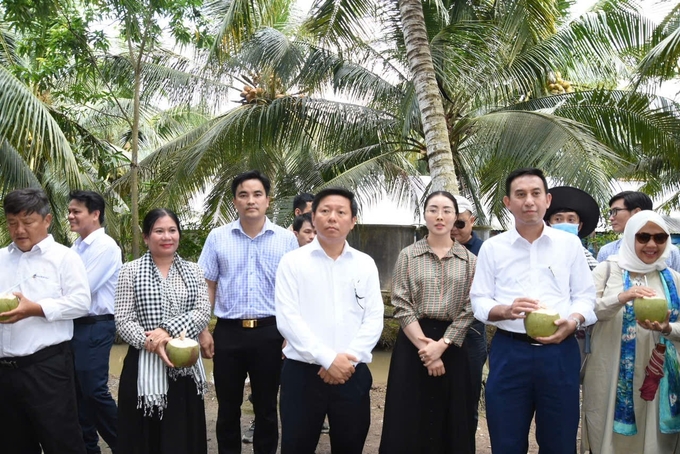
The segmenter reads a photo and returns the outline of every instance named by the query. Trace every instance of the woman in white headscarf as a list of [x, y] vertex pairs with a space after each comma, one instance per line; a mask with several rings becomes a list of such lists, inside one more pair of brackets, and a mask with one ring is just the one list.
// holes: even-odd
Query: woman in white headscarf
[[[680, 348], [680, 321], [678, 315], [680, 304], [678, 294], [680, 275], [666, 266], [666, 260], [672, 248], [668, 227], [660, 216], [651, 211], [641, 211], [632, 216], [626, 225], [619, 254], [600, 264], [593, 272], [597, 294], [595, 310], [598, 320], [592, 335], [591, 356], [586, 365], [583, 387], [582, 452], [589, 451], [594, 454], [661, 454], [680, 453], [680, 374], [678, 370], [678, 352]], [[641, 399], [639, 390], [645, 378], [645, 370], [657, 342], [665, 346], [663, 371], [664, 375], [652, 401]], [[636, 321], [632, 300], [645, 296], [664, 297], [668, 303], [668, 314], [664, 322]]]

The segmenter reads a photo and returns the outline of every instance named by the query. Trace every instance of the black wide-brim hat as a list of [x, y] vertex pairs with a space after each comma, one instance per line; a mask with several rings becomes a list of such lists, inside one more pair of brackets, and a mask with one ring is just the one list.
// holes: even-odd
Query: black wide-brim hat
[[550, 206], [546, 212], [544, 219], [547, 223], [552, 215], [559, 211], [567, 210], [576, 212], [579, 216], [582, 226], [578, 236], [582, 238], [586, 237], [594, 231], [598, 224], [600, 216], [600, 211], [597, 202], [587, 193], [575, 187], [563, 186], [550, 188], [549, 192], [552, 196], [552, 200]]

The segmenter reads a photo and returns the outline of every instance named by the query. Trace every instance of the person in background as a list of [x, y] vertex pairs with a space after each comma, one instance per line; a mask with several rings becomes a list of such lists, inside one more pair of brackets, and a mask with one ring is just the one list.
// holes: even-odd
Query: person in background
[[[579, 239], [574, 235], [546, 226], [543, 219], [551, 201], [545, 177], [540, 169], [525, 168], [512, 171], [506, 179], [504, 204], [514, 217], [514, 227], [485, 241], [479, 252], [475, 276], [470, 294], [474, 315], [478, 320], [498, 326], [490, 348], [489, 366], [490, 370], [486, 385], [487, 422], [493, 451], [505, 454], [526, 454], [531, 421], [536, 416], [536, 436], [540, 450], [554, 454], [571, 454], [575, 452], [579, 419], [580, 363], [579, 347], [573, 334], [583, 324], [590, 325], [596, 321], [594, 312], [595, 288]], [[559, 313], [560, 318], [553, 323], [558, 327], [553, 335], [535, 339], [527, 336], [523, 321], [527, 314], [539, 309], [541, 305]]]
[[118, 452], [128, 454], [207, 454], [206, 420], [203, 397], [207, 389], [205, 371], [200, 358], [193, 366], [178, 368], [167, 357], [166, 346], [171, 339], [184, 335], [195, 341], [210, 321], [210, 306], [207, 287], [202, 270], [197, 264], [184, 260], [176, 253], [181, 237], [181, 227], [176, 214], [170, 210], [157, 208], [149, 212], [143, 220], [142, 231], [148, 250], [141, 258], [125, 264], [121, 269], [115, 295], [115, 320], [118, 333], [129, 346], [120, 377], [118, 401], [119, 409]]
[[[649, 196], [639, 191], [623, 191], [613, 196], [609, 202], [610, 209], [608, 214], [611, 225], [613, 231], [620, 234], [624, 231], [626, 225], [631, 216], [642, 210], [653, 210], [653, 203]], [[599, 251], [597, 257], [598, 262], [606, 261], [609, 256], [617, 255], [622, 243], [622, 239], [618, 239], [603, 246]], [[668, 266], [676, 271], [680, 272], [680, 251], [674, 246], [670, 250], [667, 260]]]
[[392, 354], [388, 379], [383, 428], [379, 453], [384, 454], [438, 453], [445, 454], [474, 454], [474, 402], [466, 341], [466, 335], [473, 320], [469, 293], [477, 257], [451, 238], [450, 233], [459, 213], [456, 199], [449, 192], [437, 191], [427, 196], [424, 208], [425, 220], [428, 231], [427, 237], [402, 250], [395, 265], [392, 283], [392, 303], [395, 308], [394, 315], [401, 326]]
[[[310, 213], [312, 209], [311, 208], [312, 202], [314, 198], [314, 195], [309, 193], [302, 193], [294, 197], [293, 204], [293, 212], [294, 218], [299, 216], [303, 214]], [[292, 223], [287, 230], [294, 231]]]
[[294, 212], [294, 216], [298, 216], [303, 214], [312, 212], [312, 204], [314, 199], [314, 195], [309, 193], [301, 193], [294, 198], [293, 204]]
[[[680, 341], [679, 296], [680, 274], [669, 268], [666, 261], [672, 247], [668, 227], [661, 217], [652, 211], [644, 210], [636, 213], [627, 220], [618, 256], [610, 257], [593, 271], [597, 297], [595, 310], [598, 320], [594, 327], [591, 357], [585, 367], [581, 430], [582, 450], [600, 454], [671, 454], [680, 452], [680, 402], [676, 399], [680, 393], [679, 356]], [[635, 298], [652, 296], [664, 299], [668, 306], [668, 314], [662, 323], [639, 320], [631, 303]], [[649, 359], [659, 343], [665, 348], [657, 374], [663, 375], [658, 388], [645, 400], [641, 395], [646, 378], [646, 366], [653, 366]]]
[[284, 352], [286, 357], [281, 374], [281, 394], [282, 454], [311, 454], [315, 452], [324, 418], [328, 414], [332, 452], [347, 454], [362, 454], [370, 423], [370, 393], [372, 377], [367, 365], [372, 359], [372, 351], [382, 332], [384, 311], [377, 267], [371, 257], [349, 246], [345, 238], [355, 225], [358, 208], [353, 192], [340, 188], [328, 188], [319, 192], [313, 201], [312, 217], [318, 236], [309, 244], [285, 255], [280, 262], [276, 278], [276, 319], [280, 332], [288, 340]]
[[301, 247], [312, 242], [316, 234], [312, 221], [311, 213], [305, 213], [298, 216], [294, 219], [293, 226], [293, 230], [298, 242], [299, 246]]
[[52, 219], [49, 199], [41, 189], [29, 188], [12, 191], [5, 196], [3, 202], [5, 218], [12, 244], [0, 250], [0, 292], [17, 296], [20, 300], [17, 308], [1, 313], [0, 328], [0, 436], [3, 454], [85, 454], [86, 450], [78, 417], [73, 358], [69, 342], [73, 335], [73, 319], [88, 316], [91, 300], [87, 274], [83, 262], [74, 251], [57, 243], [48, 232]]
[[101, 452], [99, 445], [99, 434], [112, 451], [116, 453], [117, 415], [117, 406], [110, 393], [108, 384], [109, 376], [109, 358], [116, 332], [114, 317], [114, 299], [119, 270], [122, 265], [121, 251], [114, 239], [107, 235], [103, 227], [105, 218], [105, 202], [102, 196], [96, 192], [79, 190], [70, 192], [70, 200], [68, 208], [68, 219], [71, 231], [77, 233], [78, 237], [72, 247], [82, 260], [85, 265], [89, 282], [92, 304], [88, 315], [74, 320], [74, 334], [70, 344], [73, 351], [78, 389], [79, 418], [88, 454], [96, 454]]
[[[302, 193], [294, 197], [293, 204], [293, 212], [295, 219], [297, 217], [311, 212], [311, 207], [314, 196], [309, 193]], [[247, 429], [243, 432], [242, 441], [245, 443], [253, 443], [255, 428], [255, 418], [254, 418]], [[307, 243], [302, 243], [299, 234], [298, 235], [299, 229], [295, 231], [295, 220], [287, 229], [294, 232], [300, 246]], [[252, 393], [250, 393], [247, 399], [252, 404], [253, 402]], [[308, 232], [302, 236], [309, 238]], [[311, 224], [311, 215], [309, 219]]]
[[[581, 239], [588, 237], [596, 228], [600, 217], [600, 211], [597, 202], [587, 193], [575, 187], [563, 186], [549, 189], [552, 198], [551, 203], [545, 214], [544, 219], [552, 228], [563, 230], [578, 236]], [[586, 259], [591, 270], [597, 266], [598, 262], [586, 247], [583, 248]]]
[[[481, 321], [474, 319], [467, 333], [465, 343], [469, 358], [474, 410], [474, 428], [475, 432], [478, 425], [478, 409], [482, 386], [483, 370], [487, 357], [487, 338], [485, 325]], [[461, 196], [455, 196], [458, 205], [459, 213], [451, 231], [451, 238], [455, 240], [476, 256], [484, 242], [473, 229], [476, 219], [473, 206], [469, 200]]]
[[256, 169], [237, 175], [232, 182], [233, 202], [239, 216], [237, 220], [211, 231], [206, 241], [198, 263], [204, 268], [215, 316], [218, 318], [213, 336], [206, 330], [201, 334], [201, 346], [204, 357], [214, 358], [215, 389], [219, 402], [216, 433], [220, 453], [240, 453], [242, 441], [240, 423], [241, 411], [246, 375], [250, 377], [253, 404], [256, 422], [253, 440], [254, 454], [275, 454], [278, 443], [278, 422], [277, 399], [282, 361], [281, 351], [283, 339], [276, 326], [274, 290], [278, 265], [284, 254], [299, 247], [293, 233], [272, 223], [266, 215], [270, 200], [269, 194], [271, 186], [268, 178]]

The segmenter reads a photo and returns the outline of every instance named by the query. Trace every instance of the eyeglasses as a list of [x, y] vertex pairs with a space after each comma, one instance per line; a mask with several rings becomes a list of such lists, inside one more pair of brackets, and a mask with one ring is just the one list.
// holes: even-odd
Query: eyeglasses
[[608, 216], [611, 217], [616, 217], [620, 211], [631, 211], [630, 209], [624, 208], [611, 208], [608, 212]]
[[666, 243], [669, 237], [668, 233], [661, 233], [653, 234], [642, 232], [640, 232], [635, 234], [636, 241], [641, 244], [647, 244], [652, 238], [656, 245], [661, 245]]
[[444, 216], [455, 216], [456, 214], [455, 210], [453, 209], [446, 208], [442, 209], [441, 210], [433, 207], [432, 208], [428, 208], [426, 211], [429, 215], [436, 216], [440, 214]]
[[454, 222], [454, 227], [457, 229], [463, 229], [466, 225], [466, 221], [458, 220]]

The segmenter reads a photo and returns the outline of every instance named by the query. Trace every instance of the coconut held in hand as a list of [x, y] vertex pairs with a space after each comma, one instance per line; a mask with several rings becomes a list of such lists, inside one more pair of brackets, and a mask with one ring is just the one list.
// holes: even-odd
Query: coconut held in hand
[[[18, 297], [12, 294], [0, 294], [0, 313], [8, 312], [17, 308], [19, 304]], [[5, 316], [0, 318], [3, 322], [9, 318]]]
[[554, 322], [560, 318], [560, 314], [553, 310], [545, 308], [541, 308], [526, 315], [524, 320], [524, 324], [527, 335], [533, 338], [544, 337], [548, 337], [552, 335], [557, 331], [558, 327]]
[[182, 332], [179, 338], [175, 338], [169, 341], [166, 346], [166, 351], [168, 358], [176, 368], [184, 368], [193, 366], [198, 361], [200, 353], [199, 343], [189, 338], [185, 337], [185, 332]]
[[648, 297], [636, 298], [633, 303], [635, 315], [637, 320], [642, 321], [648, 320], [651, 322], [657, 322], [661, 323], [667, 318], [668, 305], [665, 298], [655, 296], [653, 297]]

